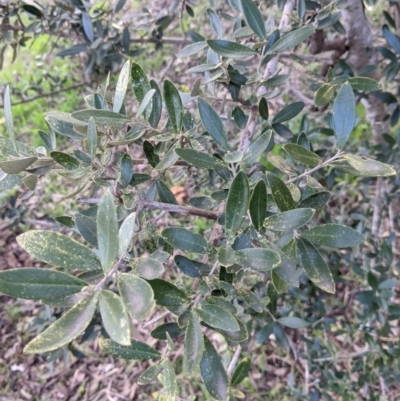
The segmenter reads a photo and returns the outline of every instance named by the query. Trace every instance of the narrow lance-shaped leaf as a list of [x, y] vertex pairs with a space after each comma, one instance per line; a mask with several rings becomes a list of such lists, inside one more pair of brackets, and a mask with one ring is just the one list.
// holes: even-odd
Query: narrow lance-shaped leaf
[[225, 209], [225, 228], [227, 237], [230, 238], [236, 234], [246, 216], [249, 203], [249, 199], [250, 193], [248, 180], [246, 174], [240, 171], [233, 180], [229, 190], [228, 196]]
[[159, 260], [152, 258], [136, 258], [132, 260], [131, 259], [130, 264], [134, 273], [138, 275], [147, 280], [152, 280], [157, 278], [163, 274], [164, 270], [163, 264]]
[[86, 110], [82, 110], [72, 113], [71, 116], [72, 118], [88, 123], [91, 117], [97, 125], [104, 126], [111, 126], [122, 127], [125, 123], [132, 121], [127, 116], [107, 110], [87, 109]]
[[295, 144], [287, 144], [282, 147], [294, 160], [302, 164], [309, 166], [317, 166], [322, 162], [319, 156], [313, 152], [303, 148], [302, 146]]
[[268, 173], [267, 176], [268, 182], [271, 190], [272, 196], [279, 209], [283, 212], [292, 209], [294, 209], [296, 205], [290, 192], [286, 185], [275, 175], [272, 173]]
[[78, 169], [80, 165], [79, 161], [75, 158], [65, 153], [57, 151], [54, 151], [50, 152], [50, 157], [56, 162], [63, 167], [68, 170], [74, 170]]
[[252, 0], [240, 0], [241, 10], [244, 16], [247, 23], [254, 32], [262, 39], [266, 39], [266, 31], [264, 22], [261, 14], [258, 8]]
[[121, 111], [126, 93], [129, 81], [130, 75], [130, 62], [129, 60], [124, 63], [119, 76], [116, 87], [113, 106], [113, 111], [118, 113]]
[[76, 227], [83, 238], [89, 243], [96, 248], [98, 248], [97, 237], [97, 224], [95, 220], [83, 214], [77, 213], [74, 217]]
[[162, 98], [160, 90], [157, 84], [154, 80], [151, 80], [150, 83], [151, 88], [155, 90], [155, 92], [151, 99], [152, 103], [151, 112], [150, 116], [148, 117], [148, 121], [151, 126], [156, 129], [160, 120], [162, 111]]
[[150, 285], [143, 279], [132, 274], [126, 273], [119, 273], [117, 277], [118, 288], [122, 299], [130, 316], [137, 320], [144, 320], [152, 314], [155, 306], [154, 293]]
[[281, 263], [281, 259], [279, 254], [271, 249], [259, 248], [249, 248], [247, 249], [243, 249], [236, 252], [237, 263], [245, 268], [249, 268], [258, 271], [268, 271], [273, 269], [277, 267]]
[[176, 376], [173, 365], [167, 358], [162, 361], [163, 371], [160, 381], [162, 382], [163, 386], [162, 394], [161, 399], [165, 401], [175, 401], [176, 397], [177, 387]]
[[195, 167], [209, 169], [222, 168], [226, 167], [223, 161], [217, 158], [206, 153], [203, 153], [193, 149], [187, 149], [179, 148], [175, 149], [175, 153], [182, 159]]
[[[146, 75], [142, 69], [138, 64], [133, 62], [131, 68], [131, 81], [133, 90], [135, 94], [136, 99], [139, 104], [141, 103], [146, 93], [147, 93], [152, 89]], [[150, 105], [145, 112], [145, 117], [148, 118], [150, 117], [152, 111]]]
[[284, 122], [289, 120], [293, 118], [301, 112], [305, 105], [304, 102], [295, 102], [286, 106], [275, 115], [272, 121], [275, 124]]
[[223, 36], [223, 30], [221, 22], [217, 14], [214, 10], [208, 8], [207, 11], [208, 16], [210, 20], [211, 26], [213, 31], [217, 37], [222, 38]]
[[268, 230], [277, 231], [289, 231], [297, 229], [303, 226], [309, 222], [313, 216], [316, 210], [309, 208], [297, 209], [291, 210], [274, 215], [269, 217], [265, 219], [264, 225]]
[[129, 185], [132, 179], [133, 175], [133, 162], [129, 154], [124, 153], [121, 158], [120, 163], [120, 178], [121, 186], [125, 188]]
[[136, 116], [136, 118], [139, 118], [147, 108], [150, 103], [151, 106], [152, 99], [156, 91], [155, 89], [152, 89], [148, 91], [140, 104], [140, 106], [137, 111]]
[[301, 234], [301, 237], [306, 239], [311, 242], [317, 245], [330, 247], [335, 248], [345, 248], [362, 244], [365, 240], [365, 236], [361, 234], [352, 228], [337, 224], [324, 224], [313, 228]]
[[97, 237], [99, 250], [99, 254], [103, 269], [105, 273], [109, 272], [115, 263], [117, 258], [119, 245], [118, 240], [118, 229], [117, 214], [113, 196], [108, 190], [104, 195], [98, 206], [97, 217]]
[[268, 53], [280, 53], [289, 50], [304, 41], [314, 33], [316, 29], [316, 26], [304, 26], [300, 28], [290, 32], [281, 38], [276, 42], [268, 49]]
[[368, 176], [373, 176], [371, 177], [380, 176], [389, 176], [396, 175], [396, 169], [391, 165], [374, 160], [363, 156], [351, 155], [343, 155], [343, 158], [345, 161], [356, 173], [355, 175]]
[[185, 334], [184, 348], [183, 361], [183, 370], [188, 376], [192, 376], [195, 372], [200, 363], [203, 355], [204, 347], [204, 341], [200, 323], [198, 320], [196, 315], [192, 312], [190, 312]]
[[119, 241], [118, 256], [121, 257], [127, 251], [132, 240], [133, 235], [136, 225], [135, 226], [136, 213], [131, 213], [130, 215], [126, 217], [119, 230]]
[[13, 175], [16, 174], [20, 173], [32, 164], [37, 161], [37, 157], [29, 157], [25, 158], [22, 158], [4, 161], [0, 163], [0, 169], [5, 173]]
[[165, 241], [174, 247], [179, 249], [185, 251], [203, 254], [213, 252], [213, 248], [201, 237], [199, 235], [195, 234], [190, 231], [183, 228], [165, 228], [161, 234]]
[[184, 112], [181, 98], [178, 91], [173, 84], [169, 80], [165, 80], [163, 87], [164, 100], [167, 111], [168, 117], [171, 123], [176, 134], [180, 133], [182, 126], [183, 112]]
[[89, 120], [88, 124], [87, 137], [87, 145], [88, 151], [92, 160], [93, 160], [96, 154], [97, 142], [97, 131], [95, 123], [93, 118], [91, 117]]
[[64, 235], [55, 232], [40, 230], [34, 230], [20, 235], [17, 239], [18, 244], [30, 254], [34, 257], [44, 262], [56, 267], [60, 267], [64, 269], [85, 270], [95, 270], [101, 267], [98, 257], [88, 248], [74, 240]]
[[62, 272], [40, 268], [19, 268], [0, 272], [0, 293], [17, 298], [28, 299], [42, 299], [45, 293], [47, 297], [58, 296], [63, 296], [79, 292], [83, 287], [87, 286], [87, 283], [77, 278]]
[[217, 352], [211, 343], [207, 338], [204, 338], [204, 353], [200, 365], [201, 375], [206, 388], [210, 395], [215, 399], [219, 401], [227, 401], [229, 388], [227, 375], [223, 365]]
[[212, 327], [223, 330], [236, 332], [240, 329], [237, 321], [231, 313], [227, 311], [223, 308], [217, 305], [202, 304], [196, 311], [197, 315], [206, 323]]
[[24, 349], [24, 353], [41, 353], [53, 351], [69, 343], [83, 333], [92, 319], [97, 306], [98, 296], [98, 292], [93, 295], [83, 299], [37, 337], [30, 342]]
[[250, 370], [251, 364], [251, 359], [248, 357], [246, 357], [240, 361], [236, 367], [232, 375], [231, 382], [231, 386], [235, 386], [239, 384], [246, 378], [247, 378]]
[[159, 357], [160, 353], [153, 348], [146, 344], [140, 341], [132, 340], [130, 346], [123, 346], [117, 343], [110, 339], [100, 338], [99, 345], [102, 351], [113, 356], [117, 358], [132, 360], [143, 360], [155, 358]]
[[335, 283], [331, 273], [328, 266], [323, 258], [315, 247], [311, 243], [304, 239], [298, 239], [298, 253], [300, 264], [308, 278], [318, 287], [325, 291], [329, 293], [335, 293]]
[[11, 104], [10, 95], [10, 90], [9, 85], [7, 85], [5, 91], [3, 104], [4, 102], [4, 113], [5, 121], [9, 138], [12, 144], [15, 151], [18, 152], [17, 147], [16, 141], [14, 133]]
[[227, 57], [234, 59], [238, 59], [242, 58], [256, 55], [257, 53], [256, 51], [246, 46], [234, 42], [218, 39], [216, 40], [207, 40], [208, 46], [216, 53], [222, 56]]
[[253, 142], [245, 152], [242, 159], [242, 163], [248, 164], [258, 160], [259, 158], [264, 152], [267, 148], [271, 140], [272, 135], [272, 131], [268, 130], [265, 134], [263, 134]]
[[112, 339], [119, 344], [129, 346], [131, 341], [130, 338], [130, 327], [129, 318], [124, 304], [118, 295], [108, 290], [103, 290], [100, 294], [99, 301], [100, 311], [104, 328]]
[[254, 188], [249, 207], [250, 216], [253, 224], [256, 230], [259, 231], [263, 225], [263, 223], [266, 217], [267, 211], [267, 192], [266, 185], [264, 180], [260, 180]]
[[201, 120], [205, 128], [209, 134], [219, 145], [225, 149], [228, 149], [226, 133], [222, 120], [212, 106], [210, 106], [204, 99], [200, 98], [198, 100], [198, 107], [200, 115]]
[[347, 81], [340, 89], [334, 102], [333, 109], [333, 125], [338, 148], [342, 149], [348, 140], [354, 127], [356, 119], [356, 107], [354, 94], [351, 86]]

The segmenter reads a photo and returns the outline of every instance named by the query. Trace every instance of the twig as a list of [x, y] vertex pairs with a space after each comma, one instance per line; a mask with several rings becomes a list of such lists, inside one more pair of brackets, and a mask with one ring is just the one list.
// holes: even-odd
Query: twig
[[145, 328], [155, 323], [163, 318], [171, 312], [167, 311], [152, 319], [143, 325], [142, 327]]
[[240, 355], [242, 348], [240, 344], [237, 347], [230, 363], [227, 370], [227, 375], [230, 376], [233, 372], [240, 356]]
[[257, 121], [257, 113], [252, 109], [249, 116], [248, 121], [244, 130], [241, 137], [239, 148], [239, 150], [244, 151], [246, 151], [250, 145], [251, 144], [251, 140], [254, 134]]
[[95, 290], [98, 291], [102, 289], [104, 285], [111, 276], [117, 271], [121, 264], [126, 254], [125, 252], [118, 260], [114, 266], [99, 283], [96, 285]]
[[[85, 83], [79, 83], [66, 88], [64, 88], [38, 95], [28, 98], [22, 100], [18, 102], [13, 102], [12, 106], [28, 103], [35, 100], [43, 98], [52, 96], [57, 94], [75, 89], [83, 86], [87, 86], [89, 84]], [[2, 105], [0, 105], [0, 107], [5, 107]]]
[[339, 151], [336, 155], [317, 166], [311, 169], [306, 171], [300, 175], [286, 181], [285, 184], [289, 184], [307, 176], [320, 169], [327, 166], [328, 165], [333, 161], [338, 159], [343, 156], [345, 152], [343, 151]]

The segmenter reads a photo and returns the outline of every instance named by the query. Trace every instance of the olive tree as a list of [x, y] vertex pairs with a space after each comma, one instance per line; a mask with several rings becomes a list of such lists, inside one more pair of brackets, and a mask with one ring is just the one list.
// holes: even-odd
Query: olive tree
[[[0, 272], [0, 292], [17, 298], [32, 299], [65, 310], [61, 317], [25, 346], [25, 353], [49, 353], [69, 345], [91, 327], [98, 334], [101, 351], [119, 358], [154, 361], [138, 379], [142, 385], [158, 378], [162, 386], [161, 399], [174, 400], [179, 394], [175, 371], [189, 377], [200, 376], [211, 398], [224, 401], [241, 395], [235, 387], [245, 378], [252, 364], [249, 358], [241, 359], [242, 345], [253, 335], [256, 322], [275, 313], [278, 296], [301, 284], [318, 287], [318, 291], [335, 294], [335, 281], [325, 257], [327, 248], [361, 247], [366, 239], [359, 227], [353, 228], [316, 218], [330, 200], [329, 181], [342, 176], [379, 177], [380, 182], [397, 173], [392, 166], [362, 153], [348, 152], [357, 123], [356, 102], [361, 99], [370, 113], [376, 138], [388, 132], [385, 99], [376, 69], [365, 65], [376, 61], [369, 31], [348, 39], [330, 37], [333, 29], [341, 35], [366, 26], [350, 23], [351, 13], [357, 12], [363, 3], [354, 0], [333, 2], [325, 6], [317, 2], [288, 0], [277, 2], [282, 11], [278, 26], [266, 7], [249, 0], [230, 0], [226, 13], [206, 9], [212, 29], [207, 38], [192, 34], [192, 43], [181, 47], [175, 58], [190, 61], [191, 68], [186, 71], [190, 90], [178, 91], [179, 81], [150, 79], [149, 74], [134, 60], [124, 62], [114, 91], [108, 81], [95, 92], [85, 96], [86, 108], [68, 113], [52, 111], [44, 115], [49, 130], [38, 132], [44, 144], [36, 150], [17, 140], [13, 126], [9, 87], [4, 94], [4, 109], [8, 136], [0, 137], [0, 191], [21, 186], [29, 197], [44, 174], [57, 174], [60, 180], [72, 181], [77, 189], [65, 197], [78, 199], [81, 209], [56, 218], [66, 234], [48, 230], [31, 230], [17, 237], [18, 244], [35, 258], [47, 264], [48, 268], [19, 268]], [[262, 336], [285, 340], [284, 328], [306, 328], [312, 323], [297, 316], [278, 317], [262, 328]], [[179, 202], [171, 189], [171, 176], [191, 183], [194, 189], [188, 201]], [[163, 350], [132, 338], [133, 324], [147, 328], [151, 337], [167, 343]], [[232, 350], [231, 362], [224, 366], [216, 349], [215, 338], [223, 338]], [[319, 61], [312, 56], [326, 50], [333, 50], [333, 61], [315, 64], [320, 73], [306, 66]], [[395, 51], [400, 51], [400, 39], [385, 25], [383, 35]], [[57, 136], [68, 137], [74, 149], [59, 150]], [[382, 46], [378, 50], [398, 66], [397, 55]], [[183, 347], [182, 367], [173, 365], [174, 354]], [[315, 119], [307, 118], [306, 107], [320, 110]], [[356, 50], [371, 58], [358, 65]], [[133, 96], [137, 100], [133, 109], [126, 106]], [[315, 91], [315, 99], [309, 98], [309, 91]], [[297, 82], [309, 83], [307, 90]], [[193, 74], [201, 74], [193, 83]], [[202, 221], [202, 230], [195, 222]]]

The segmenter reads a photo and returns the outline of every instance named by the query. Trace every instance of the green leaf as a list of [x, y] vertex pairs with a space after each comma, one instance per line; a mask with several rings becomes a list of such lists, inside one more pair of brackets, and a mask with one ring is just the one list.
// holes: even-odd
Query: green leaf
[[329, 103], [333, 97], [335, 92], [335, 89], [333, 85], [329, 84], [323, 84], [317, 91], [315, 97], [315, 104], [317, 107], [321, 107]]
[[155, 169], [159, 171], [168, 169], [170, 167], [176, 163], [179, 158], [179, 157], [175, 152], [175, 151], [179, 146], [179, 141], [176, 141], [169, 149], [165, 154], [163, 159], [155, 166]]
[[32, 164], [37, 161], [37, 157], [28, 157], [26, 158], [22, 158], [11, 160], [0, 162], [0, 167], [3, 172], [12, 175], [20, 173]]
[[158, 279], [148, 281], [151, 286], [154, 292], [155, 300], [158, 305], [164, 306], [169, 310], [176, 315], [180, 315], [187, 307], [191, 301], [187, 296], [186, 293], [171, 283], [164, 280]]
[[320, 157], [315, 153], [305, 149], [301, 146], [296, 144], [287, 144], [282, 147], [289, 155], [294, 160], [298, 162], [307, 166], [317, 166], [322, 162]]
[[11, 104], [10, 95], [10, 90], [9, 85], [7, 85], [5, 90], [3, 102], [5, 122], [10, 141], [14, 150], [17, 152], [17, 145], [14, 132], [13, 123]]
[[289, 120], [293, 118], [300, 113], [303, 109], [305, 105], [304, 102], [296, 102], [286, 106], [276, 114], [273, 118], [272, 123], [276, 124], [284, 122]]
[[301, 208], [307, 208], [318, 209], [325, 205], [328, 201], [330, 197], [330, 193], [326, 191], [322, 191], [317, 193], [316, 193], [309, 196], [300, 201], [301, 202], [297, 205]]
[[356, 106], [354, 94], [351, 85], [347, 82], [345, 82], [340, 89], [335, 99], [333, 106], [333, 126], [338, 148], [342, 149], [348, 140], [354, 127], [356, 120]]
[[221, 330], [221, 329], [214, 328], [215, 331], [219, 333], [228, 341], [238, 343], [248, 340], [249, 336], [249, 334], [246, 326], [240, 319], [236, 318], [237, 322], [238, 323], [240, 328], [239, 330], [234, 332], [230, 331]]
[[236, 286], [236, 292], [239, 298], [242, 298], [248, 305], [250, 307], [256, 311], [256, 312], [261, 313], [263, 312], [263, 307], [258, 296], [256, 295], [251, 291], [241, 286], [237, 285]]
[[248, 180], [246, 174], [242, 171], [240, 171], [233, 180], [229, 189], [225, 210], [225, 229], [227, 238], [230, 238], [236, 234], [246, 216], [249, 203], [250, 193]]
[[156, 91], [155, 89], [152, 89], [148, 91], [144, 97], [136, 113], [136, 118], [139, 118], [144, 112], [148, 107], [149, 105], [151, 106], [152, 99]]
[[282, 317], [276, 320], [282, 325], [293, 329], [307, 328], [310, 324], [306, 321], [303, 319], [296, 317]]
[[79, 134], [74, 131], [74, 126], [83, 126], [86, 124], [81, 121], [72, 117], [70, 114], [61, 112], [46, 112], [44, 118], [51, 128], [57, 133], [64, 136], [69, 137], [73, 139], [81, 141], [85, 139], [84, 135]]
[[198, 235], [193, 233], [190, 231], [183, 228], [167, 228], [162, 231], [161, 235], [167, 243], [168, 243], [172, 246], [181, 250], [190, 252], [203, 254], [210, 253], [214, 252], [214, 250], [203, 238]]
[[186, 57], [191, 56], [201, 51], [206, 48], [207, 48], [208, 44], [204, 41], [200, 41], [191, 44], [182, 49], [178, 52], [177, 57]]
[[99, 299], [99, 304], [102, 321], [104, 328], [111, 338], [114, 341], [121, 345], [129, 346], [131, 344], [130, 333], [130, 321], [124, 304], [118, 295], [108, 290], [102, 290]]
[[103, 271], [107, 274], [115, 264], [118, 253], [119, 244], [118, 239], [118, 225], [116, 208], [112, 194], [107, 190], [103, 196], [98, 206], [97, 215], [97, 237], [99, 252], [99, 256], [102, 263]]
[[182, 126], [183, 115], [184, 111], [181, 98], [178, 91], [173, 84], [169, 80], [165, 80], [163, 86], [164, 100], [167, 111], [168, 117], [173, 127], [175, 133], [178, 134], [180, 133]]
[[231, 382], [231, 386], [235, 386], [241, 383], [244, 379], [248, 377], [251, 365], [251, 359], [248, 357], [246, 357], [240, 361], [237, 365], [232, 375]]
[[133, 175], [133, 162], [131, 158], [128, 154], [124, 153], [121, 158], [120, 163], [120, 172], [121, 176], [120, 181], [123, 188], [127, 187], [130, 183], [132, 179]]
[[364, 156], [348, 155], [341, 156], [354, 172], [349, 174], [364, 176], [376, 177], [379, 176], [389, 176], [396, 175], [396, 171], [393, 166], [385, 163], [382, 163]]
[[204, 350], [202, 359], [200, 365], [201, 375], [206, 388], [208, 392], [215, 400], [222, 401], [226, 401], [228, 398], [229, 387], [227, 374], [217, 352], [209, 340], [205, 336], [204, 341]]
[[93, 118], [91, 117], [88, 122], [87, 139], [87, 148], [91, 158], [91, 160], [94, 160], [96, 154], [97, 142], [97, 131], [95, 123]]
[[366, 77], [351, 77], [347, 79], [350, 84], [353, 89], [353, 90], [362, 91], [377, 91], [382, 89], [381, 85], [376, 81], [370, 78]]
[[279, 294], [283, 294], [287, 292], [290, 287], [290, 286], [287, 282], [282, 279], [280, 275], [275, 271], [278, 269], [274, 269], [271, 273], [271, 280], [276, 292]]
[[129, 81], [130, 75], [130, 62], [128, 59], [124, 64], [119, 75], [117, 83], [114, 97], [113, 108], [113, 112], [119, 113], [121, 111], [126, 93]]
[[201, 330], [201, 326], [196, 315], [192, 312], [190, 312], [188, 321], [185, 333], [184, 348], [183, 357], [183, 372], [188, 376], [192, 376], [196, 372], [197, 368], [200, 364], [203, 355], [204, 347], [204, 340], [203, 335]]
[[261, 82], [261, 85], [266, 86], [271, 88], [285, 84], [289, 79], [290, 78], [290, 74], [280, 74]]
[[244, 16], [247, 23], [254, 32], [262, 39], [266, 40], [266, 31], [264, 22], [261, 14], [258, 8], [253, 1], [249, 0], [240, 0], [241, 10]]
[[57, 151], [53, 151], [51, 152], [50, 153], [50, 157], [56, 162], [66, 169], [69, 170], [73, 170], [78, 169], [80, 165], [79, 161], [75, 158], [65, 153]]
[[117, 343], [110, 339], [106, 339], [102, 337], [99, 342], [99, 345], [102, 351], [113, 356], [117, 358], [133, 360], [143, 360], [155, 358], [160, 357], [160, 353], [151, 347], [144, 343], [136, 340], [131, 340], [130, 346], [123, 346]]
[[150, 142], [146, 140], [143, 144], [143, 150], [147, 159], [149, 163], [152, 167], [156, 167], [160, 160], [159, 156], [154, 152], [154, 147]]
[[157, 191], [161, 201], [162, 202], [170, 204], [174, 204], [177, 205], [178, 203], [174, 195], [170, 189], [165, 185], [165, 183], [160, 180], [156, 180], [156, 185]]
[[208, 169], [223, 168], [227, 166], [219, 159], [206, 153], [204, 153], [191, 149], [187, 149], [179, 148], [175, 149], [175, 153], [182, 159], [188, 163], [196, 167]]
[[188, 259], [184, 256], [180, 255], [176, 255], [174, 258], [175, 265], [186, 275], [192, 277], [200, 277], [207, 276], [211, 270], [209, 265], [204, 263]]
[[161, 340], [167, 340], [167, 333], [171, 338], [175, 338], [179, 336], [184, 333], [184, 331], [177, 323], [173, 322], [174, 323], [166, 323], [162, 324], [152, 331], [151, 334], [152, 337]]
[[161, 395], [160, 400], [167, 401], [175, 401], [176, 399], [177, 385], [175, 372], [172, 364], [168, 359], [164, 359], [162, 362], [163, 369], [163, 373], [160, 380], [163, 385], [163, 389]]
[[[152, 88], [148, 80], [146, 75], [142, 69], [138, 64], [133, 62], [131, 68], [131, 80], [132, 86], [137, 102], [140, 104], [145, 96]], [[151, 105], [149, 105], [145, 112], [145, 117], [148, 118], [150, 117], [152, 111], [151, 109]]]
[[117, 113], [106, 110], [86, 109], [87, 110], [82, 110], [72, 113], [71, 117], [77, 120], [82, 121], [88, 123], [92, 117], [96, 125], [103, 126], [112, 126], [121, 127], [127, 123], [131, 121], [128, 117], [122, 114]]
[[227, 138], [224, 126], [222, 121], [218, 114], [212, 106], [207, 103], [204, 99], [200, 98], [198, 100], [198, 108], [200, 115], [201, 120], [205, 128], [211, 137], [222, 147], [227, 150], [228, 149]]
[[267, 179], [271, 190], [272, 196], [279, 209], [283, 212], [289, 210], [294, 209], [296, 206], [292, 196], [288, 188], [276, 175], [272, 173], [267, 173]]
[[288, 338], [280, 324], [276, 322], [274, 322], [273, 328], [273, 332], [277, 343], [280, 347], [288, 353], [290, 352], [290, 346]]
[[297, 209], [291, 210], [274, 215], [267, 218], [264, 223], [264, 227], [269, 230], [276, 231], [290, 231], [295, 230], [303, 226], [309, 222], [313, 216], [316, 210], [309, 208], [303, 208], [301, 209]]
[[223, 37], [223, 30], [221, 22], [217, 14], [214, 10], [208, 8], [207, 11], [208, 17], [209, 17], [212, 29], [216, 36], [220, 38]]
[[162, 99], [161, 92], [157, 84], [154, 80], [151, 80], [150, 83], [151, 88], [155, 90], [155, 92], [152, 98], [151, 114], [148, 118], [148, 121], [151, 126], [156, 129], [160, 120], [162, 111]]
[[290, 32], [281, 38], [277, 41], [268, 49], [267, 54], [274, 53], [281, 53], [291, 49], [307, 39], [315, 32], [317, 26], [304, 26]]
[[258, 53], [256, 51], [246, 46], [234, 42], [218, 39], [216, 40], [208, 40], [206, 41], [209, 47], [218, 54], [222, 56], [227, 57], [234, 59], [238, 59], [255, 55]]
[[33, 174], [27, 174], [22, 180], [23, 184], [31, 191], [34, 191], [36, 187], [38, 179], [38, 176]]
[[42, 299], [45, 293], [47, 297], [58, 296], [63, 296], [79, 292], [83, 287], [87, 286], [87, 283], [77, 278], [62, 272], [40, 268], [19, 268], [0, 272], [0, 293], [17, 298], [28, 299]]
[[223, 308], [217, 305], [201, 304], [200, 307], [196, 308], [196, 314], [206, 323], [210, 326], [217, 328], [222, 330], [235, 332], [239, 330], [240, 328], [234, 316]]
[[263, 97], [262, 97], [259, 103], [259, 113], [262, 118], [267, 121], [268, 121], [269, 117], [269, 113], [268, 104], [267, 100]]
[[267, 271], [271, 270], [275, 268], [281, 263], [281, 259], [278, 253], [272, 250], [263, 248], [249, 248], [236, 251], [237, 263], [241, 265], [245, 268], [250, 268], [257, 271]]
[[145, 280], [130, 273], [118, 273], [117, 278], [118, 288], [122, 299], [130, 316], [134, 319], [141, 321], [147, 319], [152, 313], [155, 307], [154, 294], [152, 287]]
[[119, 257], [123, 256], [128, 249], [133, 237], [134, 231], [136, 227], [135, 221], [136, 217], [136, 213], [134, 212], [127, 216], [126, 218], [120, 227], [119, 232], [119, 242], [118, 255]]
[[[272, 274], [276, 275], [288, 285], [293, 286], [299, 288], [299, 280], [296, 268], [297, 261], [293, 261], [284, 251], [277, 246], [271, 242], [264, 240], [261, 245], [278, 253], [281, 259], [279, 266], [274, 269]], [[273, 279], [274, 287], [276, 283]]]
[[82, 299], [79, 303], [74, 306], [59, 319], [37, 337], [30, 342], [24, 349], [24, 353], [41, 353], [53, 351], [69, 343], [83, 333], [90, 323], [96, 309], [98, 298], [98, 293], [95, 293], [93, 296]]
[[164, 267], [162, 263], [156, 259], [150, 258], [136, 258], [130, 261], [130, 265], [133, 269], [134, 273], [144, 278], [144, 279], [151, 280], [157, 278], [162, 275], [164, 271]]
[[329, 247], [336, 248], [345, 248], [355, 246], [361, 244], [365, 241], [365, 236], [361, 234], [352, 228], [341, 225], [335, 224], [322, 224], [307, 231], [302, 233], [301, 237], [306, 239], [316, 245]]
[[325, 261], [316, 248], [309, 242], [302, 238], [298, 240], [298, 253], [300, 264], [308, 278], [318, 287], [327, 292], [334, 294], [335, 292], [335, 283], [331, 273]]
[[144, 385], [148, 384], [152, 381], [160, 374], [163, 369], [162, 360], [161, 360], [148, 367], [139, 377], [137, 383], [140, 385]]
[[264, 152], [267, 148], [271, 140], [272, 135], [272, 131], [268, 130], [265, 134], [263, 134], [249, 146], [249, 148], [245, 151], [242, 159], [242, 163], [249, 164], [255, 161], [258, 161], [259, 158]]
[[250, 216], [253, 224], [256, 230], [258, 231], [262, 228], [267, 212], [267, 190], [266, 185], [264, 180], [260, 180], [254, 188], [249, 207]]
[[0, 180], [0, 191], [5, 191], [21, 184], [22, 184], [22, 177], [18, 175], [7, 175], [7, 176]]
[[89, 217], [82, 214], [77, 213], [74, 217], [75, 223], [82, 237], [90, 244], [96, 248], [98, 247], [97, 238], [97, 225], [95, 220]]
[[98, 257], [88, 248], [74, 240], [62, 234], [55, 232], [40, 230], [32, 230], [17, 237], [17, 241], [20, 246], [32, 256], [50, 265], [64, 269], [81, 270], [95, 270], [101, 267]]

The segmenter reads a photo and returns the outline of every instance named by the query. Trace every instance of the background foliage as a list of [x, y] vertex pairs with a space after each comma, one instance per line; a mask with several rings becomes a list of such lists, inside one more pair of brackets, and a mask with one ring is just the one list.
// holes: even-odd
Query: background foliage
[[[124, 2], [91, 4], [74, 0], [69, 3], [39, 4], [28, 0], [1, 6], [2, 29], [1, 56], [4, 87], [4, 136], [0, 137], [0, 189], [4, 192], [3, 228], [19, 234], [16, 241], [28, 254], [46, 264], [19, 262], [8, 258], [0, 277], [0, 292], [17, 298], [39, 300], [43, 306], [34, 306], [39, 318], [28, 319], [29, 332], [37, 336], [30, 343], [24, 337], [25, 353], [42, 353], [41, 360], [79, 363], [108, 355], [124, 359], [140, 360], [135, 380], [146, 389], [141, 393], [160, 399], [372, 399], [398, 399], [399, 364], [398, 210], [398, 117], [397, 80], [400, 48], [398, 6], [388, 3], [290, 1], [259, 5], [249, 0], [204, 4], [181, 1], [141, 9]], [[95, 391], [88, 386], [74, 391], [74, 397], [106, 397], [102, 383]], [[35, 54], [32, 74], [26, 74], [27, 54]], [[18, 305], [6, 309], [10, 320]], [[84, 102], [77, 103], [77, 93], [83, 93]]]

